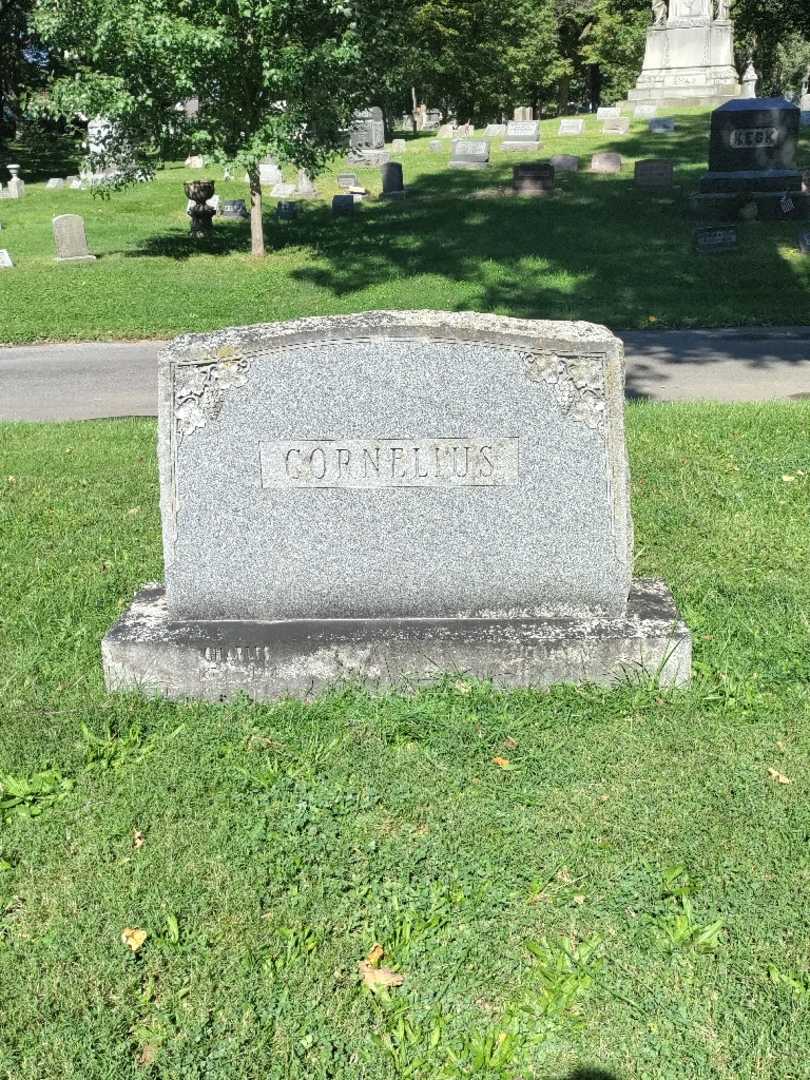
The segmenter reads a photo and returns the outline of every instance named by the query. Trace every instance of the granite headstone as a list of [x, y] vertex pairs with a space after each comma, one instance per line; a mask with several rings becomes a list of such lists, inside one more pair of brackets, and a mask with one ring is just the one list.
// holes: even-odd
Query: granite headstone
[[221, 206], [221, 216], [226, 219], [245, 219], [249, 217], [249, 213], [244, 200], [238, 199], [236, 200], [225, 200]]
[[672, 134], [676, 129], [676, 123], [674, 118], [668, 117], [663, 118], [654, 118], [649, 121], [649, 130], [651, 134]]
[[709, 226], [700, 226], [693, 231], [693, 241], [695, 249], [698, 254], [710, 254], [730, 252], [737, 250], [738, 235], [736, 226], [713, 227]]
[[512, 190], [517, 195], [526, 195], [542, 197], [553, 193], [554, 189], [555, 169], [553, 165], [547, 162], [523, 163], [513, 166]]
[[382, 186], [382, 196], [386, 198], [404, 198], [405, 192], [403, 178], [403, 168], [401, 164], [397, 162], [391, 162], [381, 166]]
[[636, 162], [634, 172], [634, 186], [639, 189], [646, 190], [663, 190], [672, 188], [674, 180], [674, 168], [672, 160], [662, 159], [650, 159]]
[[487, 140], [471, 139], [463, 139], [453, 141], [453, 150], [451, 159], [449, 163], [451, 167], [470, 169], [484, 169], [488, 167], [490, 155], [490, 145]]
[[56, 249], [56, 262], [86, 262], [95, 261], [95, 256], [89, 252], [86, 238], [84, 220], [80, 215], [68, 214], [54, 217], [52, 222], [54, 238]]
[[620, 173], [623, 165], [622, 157], [618, 153], [610, 152], [599, 152], [593, 155], [591, 163], [590, 171], [596, 173], [602, 173], [611, 174]]
[[551, 165], [554, 167], [556, 172], [578, 172], [580, 160], [578, 156], [574, 155], [560, 154], [562, 155], [554, 155], [551, 159]]
[[632, 581], [632, 530], [623, 425], [622, 343], [604, 328], [581, 322], [522, 321], [489, 315], [419, 311], [307, 319], [178, 338], [159, 359], [159, 449], [166, 586], [148, 585], [102, 643], [107, 687], [220, 700], [242, 691], [258, 699], [316, 692], [348, 678], [386, 686], [461, 671], [505, 685], [540, 685], [560, 681], [611, 681], [627, 672], [648, 672], [666, 685], [689, 679], [691, 641], [663, 582]]
[[585, 121], [580, 118], [564, 118], [560, 120], [558, 136], [575, 136], [583, 134], [585, 127]]
[[505, 137], [501, 147], [505, 152], [535, 150], [540, 147], [539, 134], [539, 122], [531, 120], [513, 121], [508, 123]]

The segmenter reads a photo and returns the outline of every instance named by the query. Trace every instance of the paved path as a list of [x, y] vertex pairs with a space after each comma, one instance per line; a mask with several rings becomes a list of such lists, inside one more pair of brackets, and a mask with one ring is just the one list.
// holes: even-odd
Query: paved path
[[[621, 333], [627, 349], [627, 397], [660, 401], [750, 401], [810, 399], [810, 326], [787, 329], [686, 331], [637, 331]], [[116, 416], [156, 415], [156, 380], [155, 359], [162, 342], [93, 343], [0, 347], [0, 420], [74, 420]]]

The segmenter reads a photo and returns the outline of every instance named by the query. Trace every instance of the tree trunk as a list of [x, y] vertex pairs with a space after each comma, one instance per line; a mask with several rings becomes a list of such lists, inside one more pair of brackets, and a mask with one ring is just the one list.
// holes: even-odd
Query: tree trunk
[[560, 79], [558, 85], [558, 115], [562, 116], [567, 113], [570, 93], [570, 76], [564, 74]]
[[250, 194], [251, 254], [257, 257], [263, 257], [265, 253], [264, 231], [263, 226], [261, 186], [258, 169], [249, 171]]

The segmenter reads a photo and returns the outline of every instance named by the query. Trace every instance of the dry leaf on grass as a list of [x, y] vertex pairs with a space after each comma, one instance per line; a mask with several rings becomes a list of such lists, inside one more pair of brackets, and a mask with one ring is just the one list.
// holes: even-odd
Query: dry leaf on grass
[[369, 952], [366, 958], [367, 962], [374, 967], [379, 967], [381, 961], [384, 955], [384, 949], [379, 943], [375, 943]]
[[147, 1066], [152, 1064], [155, 1060], [158, 1054], [158, 1047], [152, 1044], [145, 1044], [142, 1048], [137, 1058], [137, 1064], [141, 1066]]
[[469, 694], [472, 688], [469, 684], [463, 680], [457, 680], [454, 684], [454, 688], [458, 693], [465, 694]]
[[145, 836], [143, 832], [137, 829], [133, 831], [133, 847], [137, 849], [141, 848], [145, 842]]
[[790, 779], [775, 769], [768, 767], [768, 774], [771, 779], [777, 783], [786, 785], [792, 783], [791, 779]]
[[573, 896], [573, 902], [578, 905], [581, 905], [585, 903], [586, 899], [585, 895], [579, 894]]
[[509, 760], [501, 756], [497, 756], [492, 759], [492, 763], [498, 766], [499, 768], [506, 769], [510, 768], [511, 764]]
[[404, 976], [384, 967], [376, 967], [364, 959], [358, 963], [358, 969], [365, 985], [371, 990], [400, 986], [404, 981]]
[[511, 737], [507, 737], [504, 741], [504, 747], [509, 750], [513, 750], [517, 748], [518, 744], [516, 740]]
[[136, 928], [126, 928], [122, 931], [121, 940], [134, 954], [138, 952], [143, 945], [148, 935], [146, 931]]

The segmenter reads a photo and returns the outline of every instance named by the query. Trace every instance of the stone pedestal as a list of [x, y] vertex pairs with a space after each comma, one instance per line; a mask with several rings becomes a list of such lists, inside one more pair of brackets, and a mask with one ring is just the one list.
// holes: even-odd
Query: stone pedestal
[[693, 4], [686, 0], [672, 0], [668, 23], [649, 27], [642, 71], [635, 88], [628, 93], [630, 104], [648, 103], [669, 107], [684, 105], [699, 105], [716, 106], [740, 95], [741, 88], [734, 62], [733, 28], [730, 21], [712, 21], [711, 10], [699, 0]]

